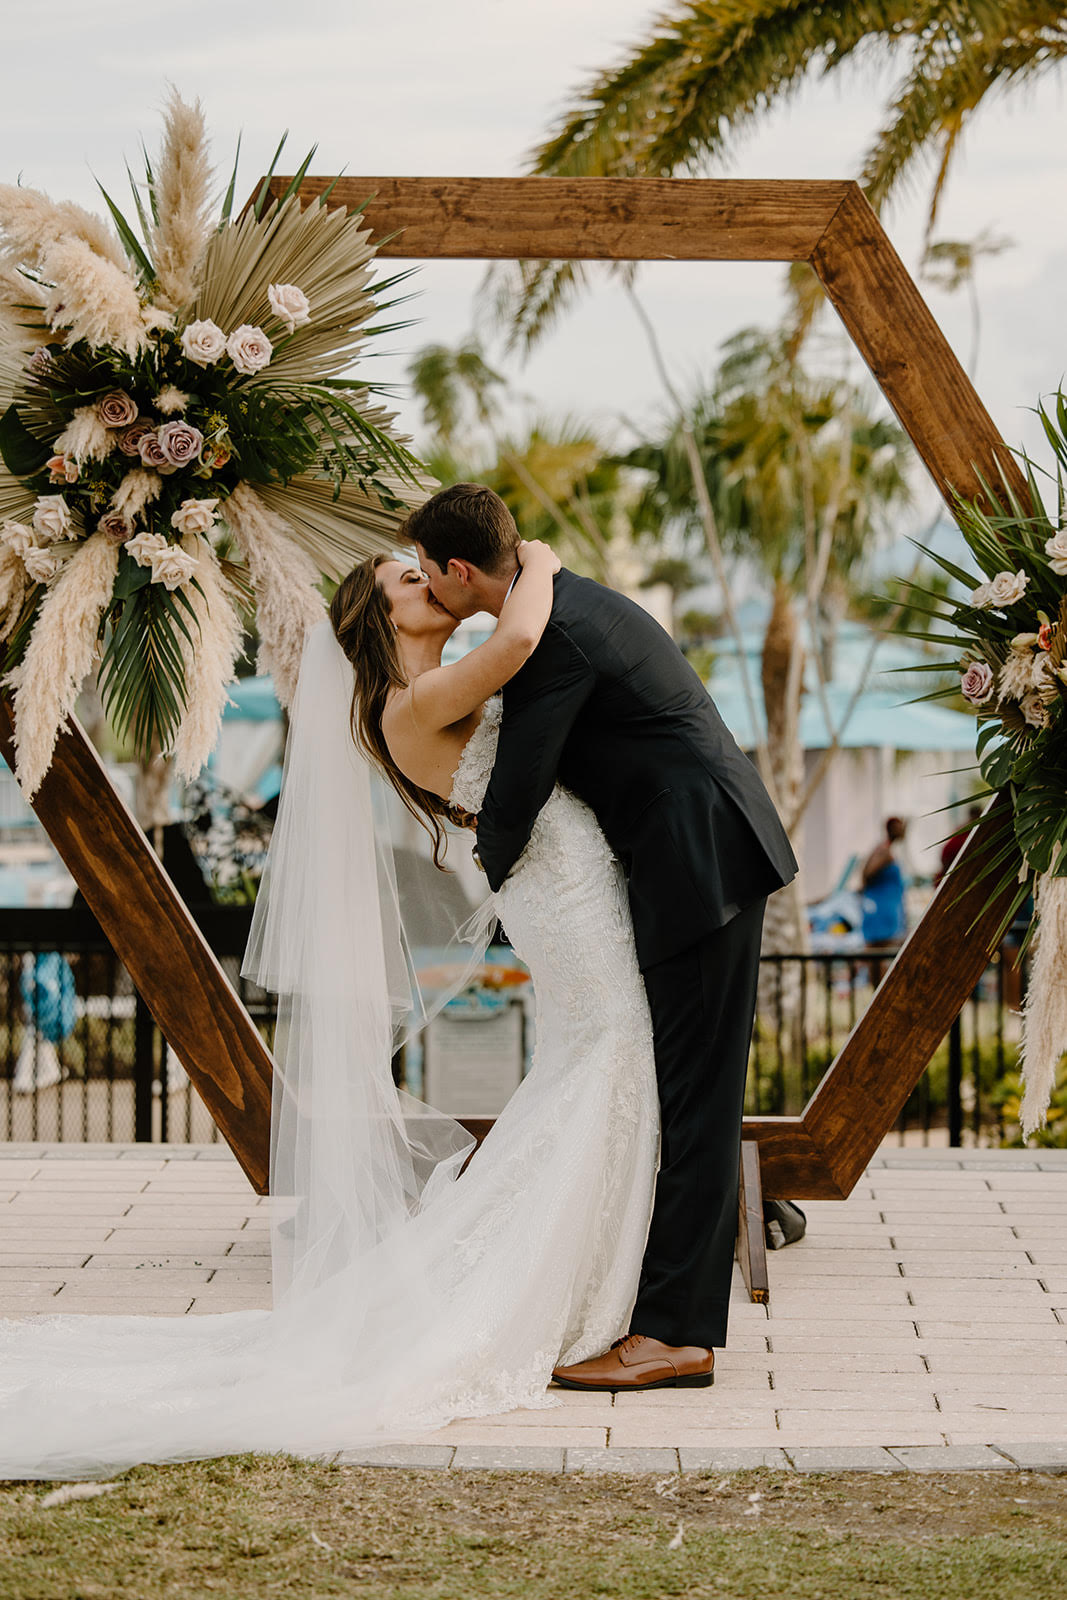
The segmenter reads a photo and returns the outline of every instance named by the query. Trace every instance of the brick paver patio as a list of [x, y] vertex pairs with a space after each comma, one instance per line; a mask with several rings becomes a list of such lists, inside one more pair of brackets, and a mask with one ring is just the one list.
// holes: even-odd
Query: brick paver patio
[[[878, 1156], [847, 1202], [810, 1204], [808, 1238], [771, 1257], [771, 1306], [750, 1305], [737, 1275], [729, 1349], [720, 1354], [715, 1387], [613, 1397], [561, 1392], [555, 1408], [452, 1424], [420, 1442], [346, 1457], [427, 1466], [493, 1466], [668, 1471], [764, 1464], [805, 1470], [990, 1466], [1067, 1470], [1067, 1152], [908, 1151]], [[268, 1202], [254, 1196], [226, 1148], [219, 1146], [0, 1145], [0, 1315], [31, 1316], [62, 1311], [194, 1314], [270, 1305]]]

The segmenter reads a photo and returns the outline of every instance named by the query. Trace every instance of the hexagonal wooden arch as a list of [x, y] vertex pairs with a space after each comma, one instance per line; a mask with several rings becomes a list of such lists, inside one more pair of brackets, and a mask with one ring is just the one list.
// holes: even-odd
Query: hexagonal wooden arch
[[[330, 207], [362, 206], [385, 255], [412, 258], [808, 261], [942, 494], [978, 494], [981, 478], [1025, 496], [1025, 483], [980, 400], [858, 186], [853, 182], [648, 179], [305, 177], [299, 193], [308, 202], [327, 193]], [[254, 1026], [79, 728], [68, 729], [34, 805], [102, 926], [255, 1187], [267, 1191], [271, 1062]], [[801, 1199], [846, 1197], [887, 1132], [986, 964], [1004, 905], [985, 907], [973, 852], [968, 850], [895, 960], [865, 1013], [800, 1117], [746, 1119], [745, 1137], [759, 1143], [764, 1193]], [[10, 709], [0, 704], [0, 746], [11, 764]], [[291, 180], [275, 176], [270, 191], [280, 198]]]

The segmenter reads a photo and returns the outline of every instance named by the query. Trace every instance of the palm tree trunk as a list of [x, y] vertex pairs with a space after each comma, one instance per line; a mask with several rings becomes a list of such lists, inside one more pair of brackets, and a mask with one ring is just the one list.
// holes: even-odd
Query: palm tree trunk
[[[779, 577], [776, 582], [762, 654], [761, 675], [767, 725], [768, 750], [784, 823], [789, 830], [798, 811], [804, 773], [799, 721], [802, 692], [804, 652], [794, 597], [787, 583]], [[758, 999], [759, 1026], [784, 1040], [785, 1111], [797, 1111], [803, 1099], [802, 1078], [804, 1043], [801, 1033], [804, 969], [798, 962], [782, 966], [767, 961], [762, 965]], [[778, 956], [806, 953], [809, 947], [807, 918], [803, 892], [801, 868], [793, 882], [769, 898], [764, 924], [763, 955]], [[800, 858], [797, 839], [793, 848]]]

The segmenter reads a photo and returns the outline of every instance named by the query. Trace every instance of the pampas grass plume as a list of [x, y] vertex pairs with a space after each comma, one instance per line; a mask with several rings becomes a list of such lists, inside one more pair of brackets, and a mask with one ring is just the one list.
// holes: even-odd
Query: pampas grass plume
[[67, 427], [56, 440], [54, 446], [56, 453], [69, 456], [76, 461], [103, 460], [115, 445], [115, 434], [106, 428], [98, 416], [95, 406], [79, 407], [73, 414]]
[[1046, 874], [1038, 880], [1035, 908], [1039, 920], [1036, 952], [1024, 1004], [1021, 1050], [1021, 1072], [1024, 1088], [1020, 1112], [1020, 1123], [1024, 1139], [1044, 1124], [1062, 1054], [1067, 1047], [1067, 987], [1063, 975], [1067, 952], [1067, 879]]
[[48, 304], [48, 316], [53, 326], [66, 328], [72, 340], [84, 339], [92, 345], [110, 345], [134, 359], [145, 344], [146, 334], [137, 286], [128, 271], [101, 257], [84, 240], [68, 237], [51, 246], [43, 256], [42, 271], [54, 285]]
[[159, 217], [151, 241], [159, 288], [155, 300], [164, 308], [175, 312], [191, 304], [197, 292], [199, 268], [213, 230], [210, 192], [213, 175], [209, 160], [204, 116], [199, 100], [190, 106], [172, 89], [165, 109], [163, 146], [155, 175], [155, 199]]
[[15, 265], [40, 265], [45, 254], [62, 241], [79, 240], [96, 255], [122, 271], [126, 271], [128, 264], [120, 242], [108, 225], [98, 216], [69, 201], [53, 202], [44, 192], [14, 185], [0, 185], [0, 233], [3, 237], [5, 251]]
[[27, 587], [25, 567], [20, 557], [10, 546], [3, 544], [0, 548], [0, 639], [6, 638], [20, 614]]
[[28, 800], [33, 798], [51, 762], [60, 728], [73, 709], [82, 684], [93, 665], [101, 616], [111, 597], [119, 561], [119, 547], [101, 533], [93, 533], [72, 555], [44, 595], [24, 658], [7, 680], [15, 689], [16, 726], [15, 730], [16, 776]]
[[162, 487], [162, 479], [156, 472], [143, 468], [134, 468], [124, 476], [111, 501], [112, 509], [125, 517], [131, 528], [135, 519], [145, 506], [158, 497]]
[[186, 710], [171, 752], [179, 778], [195, 779], [210, 756], [218, 737], [222, 714], [229, 701], [227, 690], [233, 678], [243, 639], [243, 627], [234, 605], [234, 590], [227, 581], [208, 541], [193, 539], [182, 543], [199, 560], [196, 575], [199, 587], [189, 583], [184, 591], [195, 611], [198, 628], [190, 625], [194, 645], [180, 635], [186, 675]]
[[13, 267], [0, 264], [0, 339], [5, 344], [28, 352], [45, 342], [48, 336], [44, 313], [44, 299], [35, 282]]
[[292, 704], [306, 633], [324, 617], [324, 600], [317, 587], [320, 576], [313, 562], [294, 544], [292, 534], [283, 518], [265, 506], [257, 494], [245, 483], [239, 484], [225, 505], [226, 520], [246, 561], [256, 596], [261, 647], [258, 664], [272, 673], [276, 695], [284, 706]]

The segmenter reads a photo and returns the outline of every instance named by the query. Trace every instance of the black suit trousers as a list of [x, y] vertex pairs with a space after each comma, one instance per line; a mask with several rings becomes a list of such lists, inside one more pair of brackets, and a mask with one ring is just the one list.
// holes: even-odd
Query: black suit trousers
[[695, 945], [643, 971], [652, 1017], [661, 1117], [661, 1153], [652, 1218], [630, 1330], [675, 1345], [721, 1346], [725, 1344], [737, 1220], [741, 1122], [755, 1001], [765, 900], [758, 900]]

